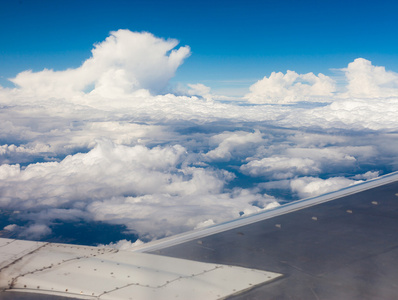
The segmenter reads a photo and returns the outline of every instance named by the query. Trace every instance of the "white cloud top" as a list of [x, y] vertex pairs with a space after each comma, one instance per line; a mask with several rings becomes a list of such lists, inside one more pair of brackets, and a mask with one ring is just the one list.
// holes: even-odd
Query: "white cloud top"
[[398, 73], [385, 70], [385, 67], [373, 66], [370, 61], [362, 58], [357, 58], [353, 62], [349, 63], [347, 68], [342, 69], [345, 73], [348, 83], [346, 97], [370, 98], [389, 97], [398, 97]]
[[114, 32], [103, 42], [96, 45], [92, 52], [92, 57], [85, 61], [80, 68], [61, 71], [45, 70], [35, 73], [27, 71], [21, 73], [11, 80], [22, 89], [32, 94], [40, 96], [62, 97], [74, 95], [92, 89], [91, 93], [100, 96], [114, 98], [141, 89], [147, 89], [155, 93], [162, 91], [166, 86], [168, 82], [174, 75], [177, 69], [190, 54], [190, 48], [186, 46], [178, 49], [174, 49], [179, 42], [173, 39], [166, 40], [154, 37], [151, 33], [139, 33], [126, 30], [119, 30]]
[[250, 87], [250, 93], [244, 97], [250, 102], [259, 104], [266, 103], [286, 104], [301, 101], [328, 101], [336, 89], [334, 81], [331, 78], [320, 73], [317, 77], [314, 73], [298, 74], [296, 72], [288, 70], [286, 74], [273, 72], [270, 76], [258, 81]]

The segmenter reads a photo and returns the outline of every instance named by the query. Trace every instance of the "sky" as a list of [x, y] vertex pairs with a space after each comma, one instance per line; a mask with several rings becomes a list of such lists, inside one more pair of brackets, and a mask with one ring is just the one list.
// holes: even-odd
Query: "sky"
[[276, 207], [288, 202], [336, 190], [398, 170], [398, 64], [395, 9], [395, 2], [283, 1], [210, 1], [189, 4], [184, 1], [4, 1], [0, 15], [0, 204], [2, 235], [26, 239], [76, 243], [89, 245], [106, 244], [125, 249], [137, 242], [145, 242], [197, 228], [216, 224]]
[[101, 42], [112, 31], [120, 29], [149, 32], [159, 37], [178, 39], [180, 43], [191, 47], [192, 55], [179, 70], [172, 82], [194, 83], [199, 82], [230, 95], [242, 95], [244, 90], [260, 78], [274, 71], [294, 70], [299, 73], [311, 72], [332, 75], [330, 69], [344, 67], [356, 58], [363, 57], [378, 65], [386, 66], [392, 70], [398, 71], [396, 30], [398, 23], [395, 13], [398, 8], [396, 1], [308, 1], [270, 1], [266, 0], [232, 1], [203, 1], [199, 2], [150, 0], [146, 1], [54, 1], [46, 0], [22, 1], [3, 1], [0, 13], [0, 59], [2, 85], [6, 84], [7, 79], [26, 69], [37, 71], [47, 68], [57, 70], [78, 66], [89, 57], [93, 44]]

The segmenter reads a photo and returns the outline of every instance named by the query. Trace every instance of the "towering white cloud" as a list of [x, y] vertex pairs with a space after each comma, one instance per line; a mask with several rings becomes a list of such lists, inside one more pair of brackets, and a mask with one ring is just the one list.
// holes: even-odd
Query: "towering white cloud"
[[349, 63], [347, 68], [343, 69], [348, 82], [347, 87], [347, 92], [343, 96], [347, 97], [368, 98], [391, 97], [398, 97], [398, 73], [390, 71], [386, 71], [385, 67], [377, 66], [373, 66], [370, 61], [362, 58], [356, 58], [353, 62]]
[[63, 98], [92, 90], [91, 93], [112, 98], [141, 89], [147, 89], [155, 93], [164, 89], [170, 78], [174, 76], [176, 70], [182, 63], [184, 59], [190, 55], [190, 48], [186, 46], [175, 49], [179, 41], [172, 39], [166, 40], [154, 37], [151, 33], [142, 33], [132, 32], [128, 30], [119, 30], [114, 32], [103, 42], [96, 45], [92, 51], [92, 57], [85, 61], [79, 68], [62, 71], [44, 70], [36, 73], [29, 71], [22, 72], [10, 80], [26, 92], [43, 97], [54, 97]]
[[244, 97], [250, 102], [259, 104], [268, 103], [283, 104], [301, 101], [330, 101], [330, 98], [335, 90], [335, 83], [331, 78], [320, 73], [317, 77], [314, 73], [300, 74], [293, 71], [288, 70], [286, 74], [272, 72], [270, 76], [258, 81], [250, 87], [250, 93]]

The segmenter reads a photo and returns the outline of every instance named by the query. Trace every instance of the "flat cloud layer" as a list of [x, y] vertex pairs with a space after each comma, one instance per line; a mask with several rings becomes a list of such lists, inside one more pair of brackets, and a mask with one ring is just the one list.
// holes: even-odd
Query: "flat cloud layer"
[[0, 207], [8, 218], [5, 230], [14, 236], [44, 240], [55, 233], [62, 222], [101, 222], [123, 227], [125, 231], [136, 234], [145, 241], [221, 222], [263, 210], [285, 202], [334, 190], [398, 169], [398, 75], [360, 57], [340, 71], [346, 75], [346, 86], [337, 91], [334, 80], [322, 74], [273, 73], [254, 84], [242, 102], [217, 101], [220, 96], [212, 95], [209, 88], [199, 83], [190, 84], [184, 95], [164, 94], [168, 81], [191, 51], [187, 46], [176, 49], [177, 41], [157, 38], [150, 34], [119, 30], [95, 47], [90, 58], [78, 68], [61, 71], [22, 72], [12, 80], [18, 87], [14, 89], [0, 88]]

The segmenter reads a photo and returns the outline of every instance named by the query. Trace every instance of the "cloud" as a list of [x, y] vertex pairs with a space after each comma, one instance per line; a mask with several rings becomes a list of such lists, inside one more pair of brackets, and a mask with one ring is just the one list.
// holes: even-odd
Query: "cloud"
[[249, 175], [253, 177], [263, 176], [270, 177], [276, 179], [283, 179], [290, 178], [294, 177], [298, 175], [304, 175], [321, 173], [317, 162], [309, 158], [295, 158], [287, 157], [275, 156], [271, 157], [264, 158], [260, 160], [254, 160], [240, 167], [240, 171], [245, 174]]
[[125, 239], [123, 240], [118, 240], [120, 241], [113, 243], [112, 241], [111, 243], [106, 245], [102, 244], [99, 244], [98, 247], [105, 248], [115, 249], [125, 251], [130, 251], [134, 250], [134, 248], [143, 244], [145, 243], [139, 239], [134, 242], [129, 241]]
[[20, 234], [19, 232], [19, 236], [22, 237], [35, 240], [35, 239], [39, 239], [43, 237], [44, 236], [49, 235], [52, 231], [49, 227], [48, 225], [42, 224], [33, 224], [24, 229]]
[[[186, 231], [200, 226], [209, 219], [212, 219], [214, 223], [218, 223], [261, 211], [278, 205], [274, 197], [248, 190], [237, 188], [230, 192], [212, 192], [208, 193], [198, 190], [194, 193], [186, 194], [149, 194], [138, 197], [116, 197], [99, 201], [92, 202], [87, 208], [90, 214], [94, 216], [96, 220], [126, 225], [129, 229], [139, 233], [143, 239], [151, 239]], [[210, 182], [201, 181], [203, 187]]]
[[175, 49], [179, 41], [172, 39], [166, 40], [154, 37], [151, 33], [140, 33], [127, 30], [113, 31], [105, 41], [96, 45], [92, 51], [92, 57], [85, 61], [79, 68], [62, 71], [45, 70], [38, 72], [27, 71], [20, 73], [10, 80], [27, 93], [43, 97], [68, 97], [83, 93], [88, 89], [92, 89], [90, 93], [97, 96], [113, 98], [127, 94], [140, 89], [147, 89], [154, 93], [158, 93], [164, 89], [169, 81], [174, 75], [176, 70], [190, 54], [190, 49], [186, 46]]
[[353, 178], [358, 180], [358, 179], [362, 180], [360, 179], [367, 180], [377, 178], [380, 174], [380, 172], [378, 171], [369, 171], [364, 174], [358, 174], [353, 177]]
[[217, 145], [217, 147], [205, 154], [205, 158], [212, 160], [217, 160], [226, 161], [231, 160], [232, 156], [236, 156], [244, 152], [247, 156], [247, 152], [256, 144], [262, 142], [262, 134], [257, 130], [251, 133], [238, 131], [236, 132], [226, 132], [216, 135], [212, 136], [209, 141], [211, 145]]
[[189, 89], [190, 88], [187, 92], [188, 95], [193, 96], [200, 96], [209, 101], [213, 100], [212, 99], [211, 88], [200, 83], [196, 83], [198, 84], [188, 84]]
[[4, 230], [10, 231], [14, 231], [17, 230], [18, 226], [18, 225], [15, 224], [11, 224], [6, 226], [5, 225]]
[[392, 97], [398, 97], [398, 73], [390, 71], [386, 71], [384, 67], [372, 65], [371, 61], [361, 58], [357, 58], [353, 62], [349, 63], [347, 68], [341, 69], [345, 74], [348, 83], [347, 86], [347, 93], [342, 95], [346, 97], [367, 98]]
[[[46, 206], [51, 205], [55, 206], [79, 200], [106, 197], [111, 197], [117, 188], [120, 194], [138, 194], [149, 193], [153, 191], [154, 186], [158, 186], [158, 190], [168, 188], [165, 184], [171, 184], [175, 181], [182, 181], [182, 175], [172, 174], [185, 153], [185, 149], [178, 145], [171, 147], [149, 149], [143, 146], [128, 147], [114, 144], [107, 140], [99, 140], [97, 146], [88, 153], [79, 153], [68, 156], [60, 162], [54, 162], [30, 164], [23, 170], [17, 170], [17, 166], [0, 165], [0, 174], [10, 175], [3, 181], [3, 206], [6, 200], [13, 209], [19, 205], [29, 208], [42, 205]], [[213, 184], [208, 187], [217, 185], [214, 179]]]
[[19, 164], [11, 165], [6, 164], [2, 164], [1, 166], [0, 164], [0, 179], [5, 179], [14, 177], [20, 174], [20, 166]]
[[303, 177], [295, 179], [290, 182], [291, 188], [293, 192], [297, 193], [300, 198], [304, 198], [311, 197], [330, 192], [335, 191], [354, 184], [361, 182], [362, 181], [357, 181], [342, 177], [334, 177], [326, 179], [317, 178], [311, 177]]
[[224, 190], [225, 185], [235, 177], [231, 172], [210, 168], [194, 167], [187, 164], [187, 153], [185, 148], [179, 145], [149, 148], [139, 145], [130, 147], [115, 144], [108, 140], [99, 140], [97, 145], [87, 153], [79, 153], [65, 157], [63, 161], [31, 164], [22, 170], [18, 165], [0, 165], [1, 183], [1, 208], [11, 211], [17, 209], [22, 211], [25, 219], [41, 223], [39, 227], [27, 228], [24, 232], [33, 233], [37, 238], [52, 232], [42, 226], [48, 227], [53, 219], [69, 220], [72, 216], [89, 220], [103, 221], [126, 225], [128, 229], [150, 239], [194, 228], [210, 216], [218, 222], [238, 217], [243, 214], [259, 211], [276, 200], [272, 197], [263, 195], [253, 191], [239, 189], [229, 192]]
[[335, 83], [331, 78], [320, 73], [317, 77], [314, 73], [301, 74], [288, 70], [285, 75], [281, 72], [276, 73], [272, 72], [268, 79], [266, 76], [261, 80], [258, 81], [250, 87], [250, 93], [244, 97], [250, 102], [259, 104], [268, 103], [283, 104], [301, 101], [317, 101], [321, 102], [325, 101], [329, 101], [336, 89], [335, 87]]
[[[362, 146], [352, 146], [324, 145], [322, 141], [318, 147], [303, 147], [303, 145], [307, 145], [313, 135], [308, 134], [304, 137], [301, 135], [296, 135], [292, 138], [288, 137], [287, 141], [296, 143], [288, 146], [276, 147], [266, 150], [259, 148], [255, 156], [246, 158], [249, 162], [240, 166], [240, 171], [244, 174], [254, 177], [261, 177], [277, 179], [278, 180], [292, 178], [299, 176], [304, 176], [331, 173], [338, 171], [348, 171], [356, 168], [358, 164], [378, 156], [377, 151], [374, 147], [368, 145]], [[344, 145], [347, 141], [342, 140], [340, 137], [336, 139], [323, 137], [316, 133], [314, 137], [320, 140], [339, 141], [339, 143]], [[300, 141], [299, 137], [304, 139], [304, 141]]]
[[254, 84], [250, 87], [250, 93], [245, 95], [245, 99], [252, 103], [263, 104], [280, 104], [295, 103], [301, 101], [332, 102], [341, 98], [357, 98], [364, 99], [390, 97], [398, 97], [398, 73], [390, 71], [386, 71], [385, 67], [377, 66], [372, 65], [371, 61], [362, 58], [358, 58], [348, 64], [347, 68], [339, 69], [345, 74], [345, 86], [343, 90], [338, 90], [335, 81], [331, 78], [321, 73], [317, 75], [311, 73], [301, 74], [288, 70], [285, 75], [281, 72], [272, 72], [269, 77], [265, 77]]

